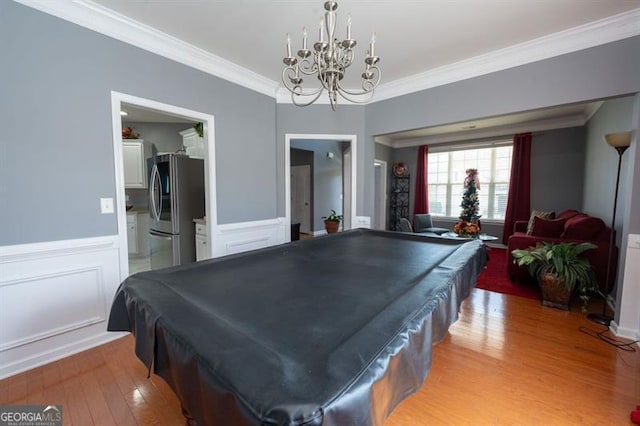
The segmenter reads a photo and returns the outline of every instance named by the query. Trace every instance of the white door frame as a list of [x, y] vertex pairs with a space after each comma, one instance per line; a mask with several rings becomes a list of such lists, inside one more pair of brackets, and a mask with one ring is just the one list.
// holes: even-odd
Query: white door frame
[[[374, 159], [374, 169], [376, 164], [379, 164], [381, 168], [381, 187], [380, 189], [383, 195], [381, 216], [382, 230], [386, 230], [387, 192], [387, 162], [383, 160]], [[375, 181], [374, 184], [374, 197], [376, 196], [375, 191]], [[380, 221], [376, 215], [376, 219], [379, 223]]]
[[350, 142], [352, 152], [351, 169], [351, 213], [352, 223], [348, 225], [351, 229], [356, 216], [357, 182], [357, 135], [331, 134], [291, 134], [287, 133], [285, 136], [284, 162], [285, 182], [285, 241], [291, 241], [291, 204], [290, 159], [291, 140], [317, 140], [340, 141]]
[[217, 210], [215, 156], [215, 139], [214, 116], [176, 106], [122, 93], [111, 91], [112, 122], [115, 175], [116, 197], [115, 203], [117, 218], [120, 276], [121, 281], [129, 276], [128, 251], [125, 199], [124, 176], [122, 140], [122, 118], [120, 114], [122, 103], [132, 104], [136, 106], [155, 110], [195, 121], [204, 122], [204, 134], [205, 156], [204, 164], [205, 174], [205, 213], [207, 217], [206, 229], [207, 239], [207, 256], [211, 258], [212, 246], [212, 237], [217, 229]]

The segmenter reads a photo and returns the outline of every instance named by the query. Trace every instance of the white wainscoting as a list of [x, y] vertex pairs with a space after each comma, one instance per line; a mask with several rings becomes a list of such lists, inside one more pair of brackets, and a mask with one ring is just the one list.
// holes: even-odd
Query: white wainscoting
[[117, 236], [101, 237], [0, 247], [0, 379], [67, 356], [117, 338], [124, 334], [106, 332], [106, 323], [113, 296], [119, 284], [119, 270]]
[[618, 322], [612, 322], [611, 325], [612, 330], [616, 335], [633, 340], [640, 340], [640, 234], [629, 234], [626, 255], [623, 279], [623, 288], [619, 305], [619, 317]]
[[283, 217], [274, 219], [238, 223], [217, 225], [212, 236], [212, 256], [217, 257], [234, 254], [286, 243], [286, 221]]

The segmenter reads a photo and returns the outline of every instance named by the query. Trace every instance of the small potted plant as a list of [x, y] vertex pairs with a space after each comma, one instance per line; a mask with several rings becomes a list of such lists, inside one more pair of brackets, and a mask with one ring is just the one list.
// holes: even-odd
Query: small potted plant
[[331, 213], [327, 216], [321, 218], [324, 219], [325, 227], [327, 233], [335, 233], [338, 231], [340, 223], [343, 219], [343, 215], [338, 215], [335, 210], [331, 210]]
[[536, 277], [542, 291], [543, 305], [568, 310], [571, 297], [576, 289], [583, 303], [581, 311], [586, 312], [586, 307], [590, 295], [596, 293], [602, 295], [598, 287], [596, 278], [590, 263], [581, 253], [597, 247], [590, 243], [577, 244], [568, 242], [555, 244], [546, 242], [527, 249], [512, 250], [514, 262], [521, 266], [528, 266], [530, 274]]

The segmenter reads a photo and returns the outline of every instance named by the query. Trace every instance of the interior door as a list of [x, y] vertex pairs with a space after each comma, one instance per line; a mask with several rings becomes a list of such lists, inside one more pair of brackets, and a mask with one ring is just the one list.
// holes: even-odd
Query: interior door
[[311, 215], [310, 205], [311, 201], [311, 178], [309, 165], [304, 165], [300, 166], [291, 166], [291, 207], [292, 223], [300, 223], [300, 232], [311, 233], [311, 225], [310, 221]]

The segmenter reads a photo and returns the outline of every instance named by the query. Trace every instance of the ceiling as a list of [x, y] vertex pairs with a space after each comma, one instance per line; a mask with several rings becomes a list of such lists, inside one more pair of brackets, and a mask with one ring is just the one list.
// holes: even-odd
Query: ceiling
[[[386, 86], [394, 94], [403, 82], [457, 65], [461, 68], [473, 67], [476, 59], [482, 57], [493, 63], [491, 55], [497, 52], [518, 51], [523, 58], [535, 57], [526, 50], [534, 44], [544, 51], [555, 37], [565, 34], [583, 36], [582, 28], [594, 28], [620, 14], [632, 11], [634, 20], [640, 10], [640, 0], [340, 0], [337, 12], [337, 35], [344, 38], [347, 14], [352, 15], [352, 38], [356, 39], [354, 70], [347, 73], [344, 84], [348, 87], [358, 87], [361, 65], [372, 34], [376, 32], [376, 54], [381, 57], [382, 81], [381, 90]], [[140, 32], [129, 41], [145, 46], [144, 33], [164, 33], [166, 42], [179, 41], [187, 51], [193, 46], [222, 59], [229, 71], [221, 77], [233, 79], [234, 72], [247, 72], [275, 86], [281, 78], [287, 33], [291, 34], [293, 52], [300, 48], [302, 28], [308, 28], [310, 45], [317, 39], [319, 19], [324, 12], [322, 0], [74, 0], [74, 5], [108, 16], [111, 22], [136, 27]], [[457, 123], [381, 136], [380, 141], [395, 146], [412, 144], [445, 142], [455, 139], [467, 139], [510, 132], [517, 128], [542, 129], [560, 123], [559, 128], [587, 118], [597, 109], [597, 103], [561, 107], [463, 123]], [[135, 111], [128, 121], [170, 121], [179, 119], [151, 114], [147, 111]], [[566, 42], [568, 51], [579, 49], [580, 43]], [[457, 80], [469, 77], [453, 72]], [[637, 24], [632, 24], [634, 32], [640, 32]], [[103, 32], [108, 33], [110, 25], [104, 25]], [[436, 77], [432, 85], [442, 84]]]
[[[352, 37], [360, 43], [356, 48], [355, 72], [347, 73], [347, 85], [357, 86], [363, 59], [372, 33], [376, 33], [376, 52], [381, 58], [382, 75], [385, 83], [569, 29], [640, 7], [640, 0], [455, 0], [340, 0], [338, 4], [337, 35], [345, 38], [347, 14], [352, 14]], [[317, 39], [319, 20], [324, 11], [323, 0], [97, 0], [92, 1], [104, 7], [216, 55], [274, 81], [281, 81], [286, 34], [291, 33], [293, 51], [300, 49], [303, 26], [309, 30], [310, 44]]]

